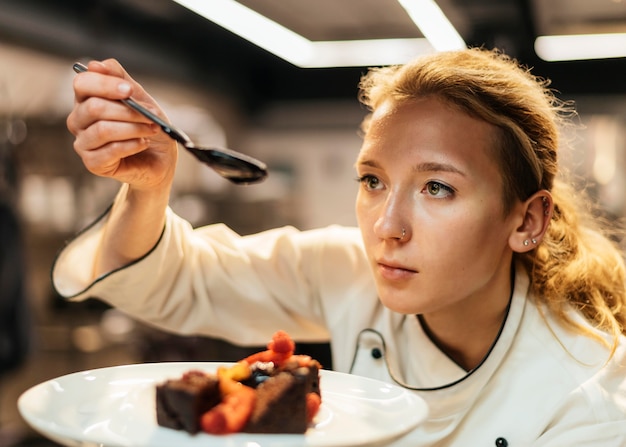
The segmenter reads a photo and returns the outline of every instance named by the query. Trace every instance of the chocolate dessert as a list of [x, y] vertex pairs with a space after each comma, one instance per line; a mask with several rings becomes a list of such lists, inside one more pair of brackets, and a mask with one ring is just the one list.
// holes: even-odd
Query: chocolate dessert
[[219, 382], [216, 377], [212, 377], [200, 371], [188, 371], [180, 379], [170, 380], [157, 386], [156, 393], [157, 423], [162, 426], [179, 430], [184, 430], [192, 434], [200, 431], [200, 415], [211, 409], [221, 401], [221, 396], [219, 390]]
[[292, 354], [296, 346], [286, 333], [278, 331], [268, 345], [268, 350], [254, 354], [230, 367], [222, 367], [212, 374], [196, 370], [187, 372], [180, 378], [165, 381], [156, 387], [156, 405], [157, 423], [161, 426], [194, 434], [202, 431], [212, 434], [226, 434], [239, 432], [258, 433], [278, 433], [301, 434], [306, 432], [321, 404], [321, 395], [319, 379], [320, 363], [308, 356]]

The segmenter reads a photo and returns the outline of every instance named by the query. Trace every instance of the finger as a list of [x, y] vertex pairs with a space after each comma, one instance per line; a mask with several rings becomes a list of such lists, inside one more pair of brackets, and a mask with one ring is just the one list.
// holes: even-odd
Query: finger
[[95, 72], [89, 72], [80, 73], [75, 76], [73, 80], [73, 87], [75, 95], [75, 100], [79, 103], [92, 96], [101, 97], [111, 99], [125, 99], [131, 96], [133, 92], [133, 84], [126, 80], [115, 76], [111, 76]]
[[158, 137], [159, 129], [157, 125], [140, 123], [109, 121], [101, 121], [96, 122], [85, 129], [77, 133], [74, 146], [77, 151], [87, 151], [120, 141], [134, 140], [135, 139]]
[[[135, 100], [150, 111], [156, 115], [167, 121], [167, 117], [160, 109], [152, 97], [137, 83], [129, 76], [117, 61], [112, 59], [104, 62], [93, 61], [89, 63], [89, 68], [94, 70], [78, 74], [74, 79], [73, 84], [75, 95], [75, 109], [92, 98], [101, 98], [111, 100], [117, 100], [126, 99], [133, 95]], [[147, 119], [137, 112], [132, 110], [135, 117], [141, 117], [140, 122], [147, 122]]]
[[88, 71], [91, 71], [99, 73], [124, 79], [132, 83], [136, 83], [136, 82], [118, 61], [114, 58], [110, 58], [102, 61], [90, 61], [87, 65]]
[[88, 70], [93, 72], [123, 80], [117, 87], [125, 95], [127, 82], [131, 89], [129, 93], [125, 98], [133, 96], [135, 100], [139, 99], [139, 100], [150, 103], [154, 102], [154, 100], [143, 88], [141, 84], [135, 81], [119, 62], [115, 59], [109, 59], [102, 61], [91, 61], [88, 65]]
[[134, 156], [143, 152], [149, 147], [150, 141], [146, 138], [139, 138], [130, 140], [113, 142], [92, 150], [81, 152], [80, 155], [84, 165], [93, 174], [104, 177], [115, 177], [119, 172], [119, 168], [124, 159]]
[[133, 80], [118, 61], [114, 59], [108, 59], [104, 61], [90, 61], [87, 65], [87, 71], [78, 74], [74, 80], [74, 88], [76, 96], [76, 100], [80, 102], [86, 98], [92, 96], [100, 96], [112, 99], [125, 99], [132, 95], [134, 89], [141, 90], [141, 86]]
[[88, 62], [87, 65], [88, 71], [97, 72], [103, 74], [124, 78], [127, 74], [122, 65], [115, 58], [110, 58], [102, 61], [98, 60], [93, 60]]
[[72, 134], [76, 135], [89, 127], [99, 121], [108, 121], [131, 122], [148, 124], [152, 124], [152, 121], [116, 100], [111, 101], [106, 99], [95, 97], [91, 97], [81, 103], [77, 104], [68, 116], [66, 122], [68, 129]]

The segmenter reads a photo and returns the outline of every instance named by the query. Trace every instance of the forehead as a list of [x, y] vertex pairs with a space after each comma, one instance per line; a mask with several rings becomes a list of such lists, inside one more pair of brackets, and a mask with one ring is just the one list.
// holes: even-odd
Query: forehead
[[473, 146], [481, 145], [486, 149], [493, 149], [499, 138], [500, 131], [497, 127], [477, 117], [471, 115], [464, 110], [457, 106], [435, 97], [422, 98], [400, 101], [388, 100], [381, 104], [370, 116], [366, 125], [365, 142], [370, 142], [390, 140], [409, 140], [443, 144], [448, 143], [456, 145], [464, 141], [468, 143], [473, 142]]
[[444, 163], [470, 175], [496, 174], [500, 178], [497, 160], [495, 156], [499, 132], [497, 127], [469, 114], [460, 108], [433, 97], [403, 101], [386, 101], [372, 113], [359, 158], [359, 163], [375, 161], [381, 164], [397, 161], [404, 164]]

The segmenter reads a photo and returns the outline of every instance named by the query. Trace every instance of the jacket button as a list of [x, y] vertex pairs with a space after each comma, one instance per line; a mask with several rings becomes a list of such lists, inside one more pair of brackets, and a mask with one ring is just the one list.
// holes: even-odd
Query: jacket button
[[374, 359], [378, 359], [382, 358], [383, 355], [381, 350], [378, 348], [373, 348], [371, 351], [371, 355]]
[[495, 442], [496, 447], [508, 447], [508, 443], [506, 439], [502, 437], [498, 437]]

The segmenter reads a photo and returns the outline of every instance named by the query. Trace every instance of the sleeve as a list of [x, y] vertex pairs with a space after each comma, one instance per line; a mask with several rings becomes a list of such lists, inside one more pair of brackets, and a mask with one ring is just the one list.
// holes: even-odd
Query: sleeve
[[165, 330], [186, 334], [217, 336], [242, 345], [258, 345], [258, 340], [267, 340], [276, 329], [287, 330], [296, 340], [312, 342], [328, 341], [328, 319], [338, 318], [336, 314], [328, 315], [331, 305], [358, 294], [350, 291], [355, 287], [361, 288], [369, 274], [358, 229], [338, 226], [308, 231], [299, 231], [292, 227], [285, 227], [247, 236], [240, 236], [221, 223], [195, 229], [168, 209], [164, 231], [157, 245], [145, 256], [124, 267], [106, 274], [92, 282], [90, 278], [106, 215], [80, 234], [61, 251], [52, 268], [53, 285], [59, 294], [71, 300], [97, 298], [138, 319]]

